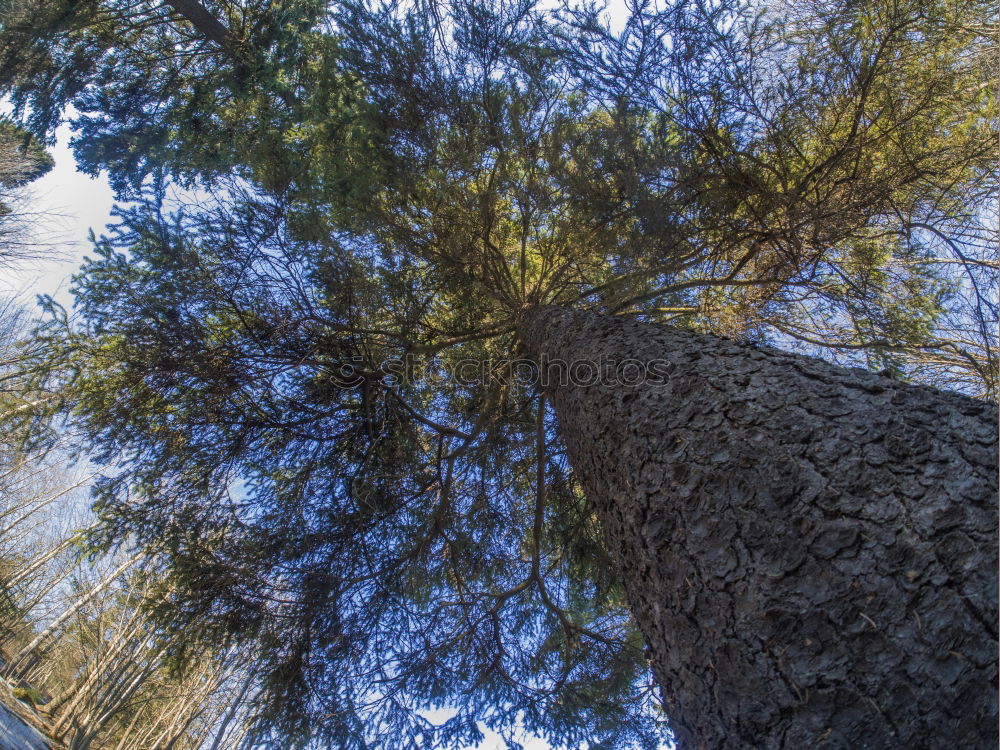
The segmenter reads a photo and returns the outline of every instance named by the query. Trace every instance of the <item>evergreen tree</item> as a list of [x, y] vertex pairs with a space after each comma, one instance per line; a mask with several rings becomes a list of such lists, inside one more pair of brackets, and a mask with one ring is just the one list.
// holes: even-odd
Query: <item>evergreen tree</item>
[[[982, 56], [986, 35], [947, 3], [782, 6], [638, 7], [620, 35], [603, 28], [593, 9], [544, 13], [530, 3], [397, 6], [280, 4], [246, 6], [179, 2], [137, 13], [116, 4], [39, 4], [40, 31], [4, 22], [5, 85], [37, 132], [48, 130], [69, 102], [77, 108], [77, 157], [90, 171], [106, 170], [122, 197], [139, 198], [75, 281], [79, 319], [49, 326], [50, 360], [74, 413], [110, 470], [97, 489], [105, 545], [134, 541], [161, 550], [171, 603], [158, 611], [165, 627], [188, 629], [193, 643], [234, 637], [258, 643], [265, 689], [253, 741], [426, 747], [474, 741], [477, 719], [509, 734], [517, 723], [558, 743], [654, 746], [656, 737], [642, 648], [621, 587], [619, 551], [606, 549], [591, 487], [585, 497], [539, 391], [518, 384], [515, 371], [482, 368], [522, 349], [524, 312], [542, 304], [631, 316], [760, 341], [803, 341], [845, 362], [874, 364], [904, 378], [918, 375], [933, 354], [937, 376], [995, 388], [996, 365], [987, 321], [996, 303], [986, 294], [959, 335], [943, 326], [953, 296], [979, 289], [993, 269], [980, 246], [985, 213], [974, 204], [995, 172], [990, 156], [995, 109]], [[432, 727], [415, 710], [445, 705], [459, 711], [444, 727]], [[170, 184], [200, 187], [198, 205], [177, 205]], [[958, 277], [937, 260], [957, 260], [968, 276]]]

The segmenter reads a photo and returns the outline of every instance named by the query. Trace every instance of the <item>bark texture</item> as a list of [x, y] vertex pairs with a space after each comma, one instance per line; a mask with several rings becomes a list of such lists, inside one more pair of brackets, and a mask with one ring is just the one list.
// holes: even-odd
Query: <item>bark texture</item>
[[[572, 464], [601, 520], [606, 540], [619, 564], [680, 748], [852, 748], [995, 748], [997, 744], [997, 413], [994, 405], [806, 357], [664, 327], [553, 307], [526, 310], [519, 328], [522, 344], [552, 377], [548, 387]], [[560, 385], [553, 361], [602, 359], [666, 360], [669, 376], [665, 385]]]

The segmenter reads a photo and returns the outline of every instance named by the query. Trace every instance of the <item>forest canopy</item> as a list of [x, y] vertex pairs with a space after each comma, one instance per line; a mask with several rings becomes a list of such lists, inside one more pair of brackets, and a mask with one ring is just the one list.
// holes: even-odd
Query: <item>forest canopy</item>
[[[249, 745], [281, 747], [461, 747], [481, 739], [480, 721], [512, 741], [522, 729], [567, 746], [656, 748], [667, 733], [638, 632], [594, 513], [572, 472], [555, 421], [538, 389], [510, 378], [448, 379], [461, 362], [504, 362], [521, 351], [516, 326], [525, 307], [548, 304], [625, 316], [790, 349], [985, 398], [996, 397], [996, 164], [995, 9], [986, 1], [635, 2], [621, 23], [611, 24], [600, 5], [418, 0], [414, 3], [5, 0], [0, 31], [0, 85], [28, 142], [45, 144], [68, 118], [79, 167], [108, 177], [120, 200], [117, 217], [73, 281], [73, 311], [48, 300], [23, 387], [50, 394], [25, 429], [38, 442], [55, 419], [104, 470], [93, 487], [99, 524], [88, 536], [91, 550], [139, 549], [149, 555], [151, 623], [186, 637], [165, 647], [179, 665], [212, 646], [250, 654], [258, 690]], [[442, 725], [425, 718], [434, 707], [454, 711]]]

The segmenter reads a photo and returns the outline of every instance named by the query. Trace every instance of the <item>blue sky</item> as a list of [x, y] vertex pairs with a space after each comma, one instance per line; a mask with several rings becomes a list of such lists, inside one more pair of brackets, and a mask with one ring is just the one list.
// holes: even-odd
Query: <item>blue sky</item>
[[69, 304], [68, 285], [69, 277], [80, 265], [82, 259], [89, 251], [88, 232], [92, 227], [98, 234], [111, 219], [110, 212], [113, 201], [113, 194], [105, 179], [90, 177], [78, 171], [68, 144], [70, 134], [68, 125], [58, 130], [58, 144], [49, 150], [55, 160], [55, 166], [48, 174], [30, 185], [31, 203], [36, 213], [35, 237], [39, 245], [38, 260], [19, 263], [17, 268], [0, 270], [0, 294], [7, 295], [13, 292], [29, 302], [35, 294], [53, 294], [63, 304]]

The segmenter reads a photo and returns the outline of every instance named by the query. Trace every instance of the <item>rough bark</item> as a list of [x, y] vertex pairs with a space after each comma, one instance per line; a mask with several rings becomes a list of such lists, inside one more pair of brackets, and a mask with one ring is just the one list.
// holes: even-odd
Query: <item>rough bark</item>
[[664, 385], [560, 385], [553, 365], [547, 387], [573, 467], [600, 519], [607, 542], [619, 565], [680, 748], [982, 748], [997, 747], [997, 411], [994, 405], [805, 357], [665, 327], [546, 306], [526, 311], [518, 330], [524, 346], [536, 361], [665, 360], [670, 374]]

